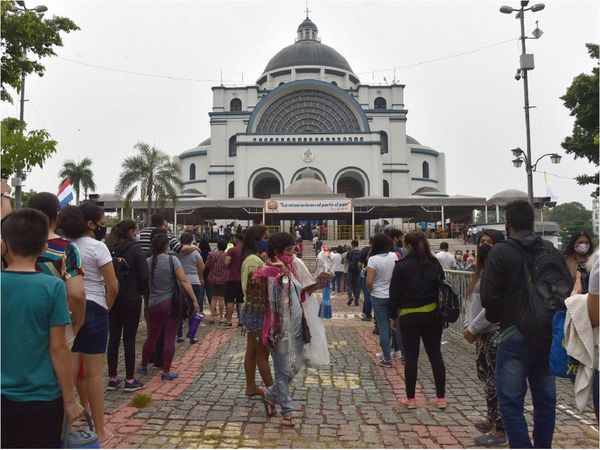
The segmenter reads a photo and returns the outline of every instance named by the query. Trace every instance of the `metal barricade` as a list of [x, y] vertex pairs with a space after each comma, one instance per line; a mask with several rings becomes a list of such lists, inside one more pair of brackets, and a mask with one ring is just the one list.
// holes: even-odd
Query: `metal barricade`
[[465, 309], [467, 298], [467, 288], [473, 274], [473, 272], [468, 271], [448, 270], [444, 270], [446, 276], [446, 280], [450, 283], [460, 299], [461, 309], [459, 318], [455, 323], [449, 324], [448, 330], [458, 335], [462, 336], [463, 332], [463, 326], [465, 318]]
[[361, 225], [354, 225], [354, 233], [352, 233], [352, 225], [337, 225], [337, 240], [348, 240], [357, 239], [359, 240], [364, 239], [363, 234], [365, 226]]
[[279, 225], [267, 225], [266, 227], [269, 233], [269, 234], [279, 232], [281, 231]]

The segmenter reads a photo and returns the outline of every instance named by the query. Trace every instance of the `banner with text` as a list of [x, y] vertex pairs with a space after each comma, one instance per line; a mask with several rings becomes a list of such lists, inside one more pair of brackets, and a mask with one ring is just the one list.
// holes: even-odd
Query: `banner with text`
[[274, 199], [265, 200], [265, 212], [273, 214], [292, 213], [352, 213], [352, 203], [351, 199], [316, 199], [284, 199], [272, 200]]

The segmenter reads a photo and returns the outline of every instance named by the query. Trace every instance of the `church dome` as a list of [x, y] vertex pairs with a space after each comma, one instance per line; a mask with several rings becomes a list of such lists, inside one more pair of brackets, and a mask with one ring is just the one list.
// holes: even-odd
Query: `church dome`
[[299, 26], [297, 30], [298, 36], [295, 43], [280, 50], [268, 63], [263, 73], [267, 73], [281, 68], [297, 66], [324, 66], [337, 68], [348, 72], [353, 73], [352, 69], [346, 59], [334, 49], [321, 43], [318, 34], [318, 27], [307, 17]]
[[320, 180], [314, 170], [307, 168], [303, 170], [298, 179], [288, 186], [284, 191], [282, 195], [285, 196], [334, 196], [336, 195], [331, 188], [326, 185], [322, 180]]

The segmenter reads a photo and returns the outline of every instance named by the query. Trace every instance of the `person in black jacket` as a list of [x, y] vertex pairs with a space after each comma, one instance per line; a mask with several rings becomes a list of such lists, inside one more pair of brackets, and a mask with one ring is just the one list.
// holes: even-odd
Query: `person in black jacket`
[[416, 408], [415, 391], [417, 375], [417, 366], [421, 339], [431, 363], [436, 389], [436, 406], [441, 409], [446, 408], [445, 390], [446, 372], [441, 352], [441, 340], [443, 324], [437, 313], [440, 281], [446, 277], [439, 262], [431, 252], [425, 233], [415, 231], [404, 235], [404, 246], [408, 254], [395, 266], [390, 285], [390, 298], [391, 302], [390, 315], [393, 330], [400, 329], [404, 349], [405, 365], [404, 372], [406, 393], [407, 397], [402, 403], [409, 408]]
[[526, 200], [518, 200], [507, 204], [505, 211], [505, 219], [508, 239], [493, 247], [489, 254], [481, 282], [481, 295], [482, 305], [486, 311], [486, 319], [490, 322], [500, 322], [501, 333], [497, 349], [496, 364], [496, 385], [501, 414], [503, 418], [511, 448], [532, 448], [524, 413], [524, 401], [529, 381], [534, 408], [533, 414], [534, 424], [534, 448], [551, 448], [555, 423], [556, 392], [554, 376], [550, 373], [548, 363], [549, 348], [534, 339], [525, 337], [527, 330], [520, 330], [516, 325], [516, 320], [529, 300], [524, 258], [531, 256], [542, 250], [549, 252], [564, 262], [562, 255], [550, 242], [543, 240], [533, 232], [534, 222], [534, 210]]
[[107, 355], [109, 380], [107, 390], [114, 390], [121, 386], [122, 381], [117, 376], [118, 353], [122, 334], [125, 354], [126, 377], [124, 387], [124, 392], [133, 392], [142, 388], [143, 384], [134, 378], [135, 362], [135, 341], [141, 313], [142, 303], [142, 296], [147, 298], [148, 294], [149, 271], [144, 252], [135, 238], [138, 231], [137, 223], [132, 220], [123, 220], [115, 228], [106, 242], [114, 261], [118, 258], [123, 258], [125, 262], [114, 262], [121, 267], [116, 270], [121, 272], [121, 283], [114, 305], [109, 314], [109, 335]]

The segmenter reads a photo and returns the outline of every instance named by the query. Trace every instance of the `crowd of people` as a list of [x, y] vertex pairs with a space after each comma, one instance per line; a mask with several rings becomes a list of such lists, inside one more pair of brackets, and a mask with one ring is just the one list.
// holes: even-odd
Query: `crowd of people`
[[[206, 302], [211, 306], [208, 323], [225, 329], [233, 327], [234, 311], [247, 343], [244, 362], [246, 396], [260, 398], [269, 417], [281, 413], [281, 426], [293, 427], [295, 406], [290, 387], [296, 374], [305, 366], [319, 367], [330, 363], [319, 290], [332, 288], [337, 295], [347, 295], [347, 305], [359, 305], [363, 296], [362, 321], [374, 321], [381, 351], [375, 355], [382, 370], [403, 366], [406, 395], [402, 402], [409, 409], [417, 408], [416, 387], [421, 342], [432, 367], [438, 409], [446, 409], [446, 371], [441, 346], [444, 320], [439, 307], [440, 288], [446, 276], [445, 269], [456, 269], [465, 254], [450, 255], [447, 242], [440, 245], [440, 253], [434, 254], [424, 233], [415, 230], [406, 234], [390, 227], [372, 236], [368, 246], [361, 249], [355, 239], [347, 246], [321, 247], [317, 255], [317, 274], [311, 274], [299, 255], [297, 235], [281, 232], [269, 234], [265, 225], [255, 225], [217, 240], [214, 251], [204, 237], [196, 242], [194, 230], [173, 237], [163, 216], [154, 213], [148, 226], [139, 230], [136, 221], [125, 219], [113, 227], [108, 237], [104, 210], [92, 202], [61, 209], [57, 197], [48, 193], [35, 194], [28, 207], [8, 214], [2, 221], [2, 447], [60, 447], [64, 414], [71, 421], [87, 410], [91, 415], [101, 443], [112, 437], [104, 422], [104, 390], [134, 392], [144, 387], [136, 375], [147, 376], [150, 364], [159, 369], [163, 383], [177, 382], [178, 373], [171, 368], [177, 343], [197, 344], [195, 321], [204, 318]], [[478, 234], [473, 259], [465, 309], [463, 339], [476, 344], [474, 366], [483, 385], [487, 410], [486, 420], [473, 424], [482, 434], [474, 439], [479, 446], [498, 446], [508, 442], [512, 448], [551, 447], [556, 405], [555, 381], [548, 368], [549, 347], [544, 328], [537, 334], [522, 326], [523, 306], [530, 303], [532, 277], [527, 258], [542, 253], [560, 263], [570, 294], [584, 294], [591, 327], [598, 327], [598, 262], [591, 237], [584, 233], [574, 234], [563, 255], [533, 233], [533, 210], [527, 202], [517, 201], [506, 206], [507, 235], [489, 229]], [[528, 381], [534, 406], [534, 442], [530, 441], [523, 410]], [[598, 418], [598, 352], [592, 368], [594, 408]], [[136, 338], [143, 315], [147, 332], [141, 353], [136, 352]], [[190, 314], [182, 317], [177, 292], [182, 289], [189, 302]], [[126, 374], [119, 378], [118, 355], [122, 340]], [[108, 379], [104, 381], [103, 366], [108, 365]], [[256, 379], [257, 367], [262, 381]]]

